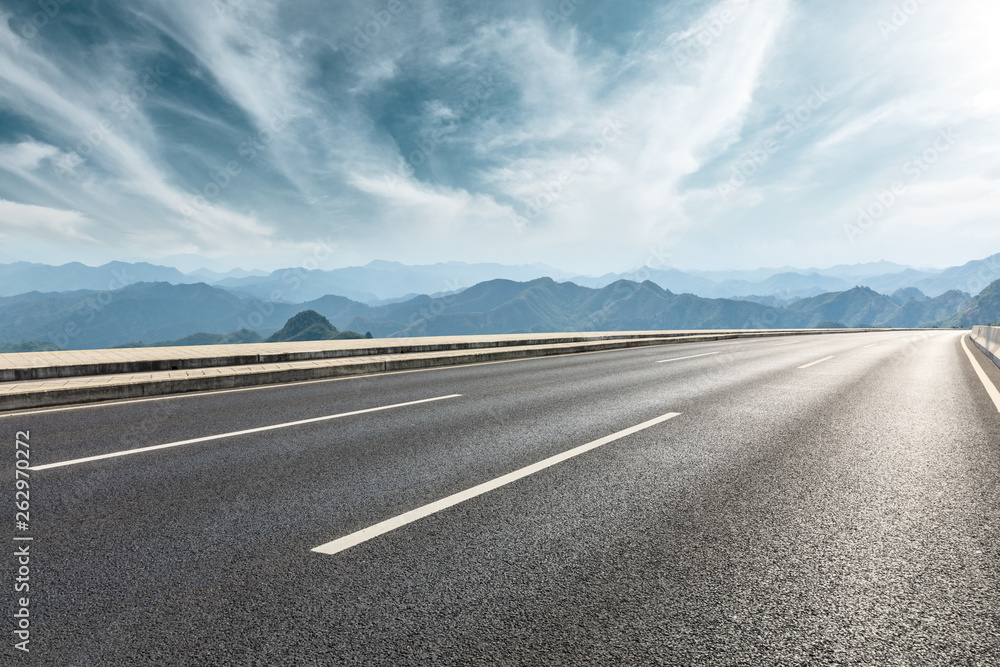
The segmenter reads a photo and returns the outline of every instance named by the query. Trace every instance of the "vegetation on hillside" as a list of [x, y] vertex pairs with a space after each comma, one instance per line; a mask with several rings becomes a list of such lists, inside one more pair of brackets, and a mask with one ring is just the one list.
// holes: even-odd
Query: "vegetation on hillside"
[[996, 280], [986, 287], [980, 294], [975, 297], [958, 313], [948, 318], [942, 320], [939, 324], [944, 327], [967, 328], [996, 321], [1000, 318], [1000, 280]]
[[265, 342], [282, 342], [305, 341], [351, 339], [372, 338], [371, 334], [362, 335], [351, 331], [340, 331], [330, 323], [327, 318], [312, 310], [307, 310], [297, 314], [288, 320], [283, 328], [268, 338]]
[[207, 345], [236, 344], [257, 343], [262, 342], [263, 338], [256, 332], [248, 329], [242, 329], [238, 331], [226, 334], [196, 333], [179, 339], [152, 343], [132, 342], [114, 346], [116, 348], [155, 347], [190, 346]]

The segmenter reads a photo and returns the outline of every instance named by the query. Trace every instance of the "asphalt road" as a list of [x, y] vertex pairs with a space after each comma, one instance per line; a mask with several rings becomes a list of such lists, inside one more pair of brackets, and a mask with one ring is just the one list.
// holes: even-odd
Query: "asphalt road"
[[[15, 432], [31, 431], [30, 527], [7, 537], [30, 536], [30, 654], [15, 650], [8, 631], [3, 664], [114, 665], [781, 664], [1000, 665], [1000, 414], [971, 365], [956, 331], [811, 336], [659, 347], [345, 379], [0, 416], [5, 504], [13, 516]], [[331, 555], [314, 548], [671, 412], [680, 414]], [[49, 468], [48, 464], [429, 399], [436, 400]], [[8, 604], [4, 627], [14, 627], [16, 558], [0, 559]], [[1000, 372], [976, 352], [995, 384]]]

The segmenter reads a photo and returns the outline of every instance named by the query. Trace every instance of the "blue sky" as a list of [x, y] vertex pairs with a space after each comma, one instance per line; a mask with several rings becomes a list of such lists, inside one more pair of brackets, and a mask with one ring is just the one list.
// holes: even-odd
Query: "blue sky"
[[847, 0], [836, 3], [801, 0], [646, 1], [634, 0], [279, 2], [248, 0], [2, 1], [0, 29], [0, 261], [99, 263], [121, 259], [216, 267], [345, 266], [378, 258], [414, 263], [445, 261], [541, 262], [590, 275], [642, 266], [718, 269], [769, 266], [816, 266], [886, 260], [918, 266], [946, 266], [1000, 252], [1000, 86], [1000, 6], [993, 0]]

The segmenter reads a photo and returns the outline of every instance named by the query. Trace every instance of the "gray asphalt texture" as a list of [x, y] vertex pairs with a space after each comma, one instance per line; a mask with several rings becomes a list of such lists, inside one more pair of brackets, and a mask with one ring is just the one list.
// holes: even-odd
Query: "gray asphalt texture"
[[[4, 664], [71, 665], [503, 665], [652, 664], [675, 665], [1000, 665], [1000, 417], [962, 349], [959, 331], [827, 335], [634, 349], [0, 416], [6, 463], [0, 465], [12, 516], [15, 431], [30, 429], [33, 465], [456, 393], [460, 398], [31, 473], [32, 649], [28, 656], [4, 646]], [[682, 415], [332, 556], [310, 552], [315, 546], [668, 412]], [[3, 627], [12, 628], [14, 560], [0, 559], [9, 606]], [[717, 354], [667, 363], [656, 361], [712, 352]], [[807, 369], [797, 368], [830, 355], [835, 358]], [[1000, 369], [987, 367], [998, 384]]]

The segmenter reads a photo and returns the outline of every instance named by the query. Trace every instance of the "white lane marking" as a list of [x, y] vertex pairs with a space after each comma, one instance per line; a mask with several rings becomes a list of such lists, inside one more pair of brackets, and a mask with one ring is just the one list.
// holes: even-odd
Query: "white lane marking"
[[962, 339], [964, 349], [977, 375], [985, 387], [988, 394], [997, 408], [1000, 413], [1000, 392], [989, 378], [976, 359], [968, 346], [967, 340], [970, 336], [966, 335]]
[[804, 369], [824, 362], [834, 358], [835, 354], [822, 359], [806, 364], [802, 366], [798, 367], [798, 369]]
[[381, 535], [503, 486], [584, 453], [678, 416], [681, 413], [669, 413], [569, 450], [471, 488], [436, 501], [311, 549], [314, 552], [331, 555], [350, 548]]
[[772, 345], [775, 346], [779, 346], [792, 344], [797, 343], [802, 341], [787, 341], [789, 342], [785, 342]]
[[460, 397], [461, 393], [443, 396], [336, 414], [232, 432], [225, 433], [152, 446], [145, 447], [76, 459], [30, 467], [29, 470], [35, 471], [67, 466], [105, 459], [204, 442], [301, 425], [409, 406]]
[[720, 354], [720, 351], [713, 352], [707, 353], [676, 358], [661, 360], [657, 361], [657, 363], [665, 363], [682, 360], [702, 357]]
[[874, 343], [867, 345], [863, 346], [863, 348], [868, 348], [876, 345], [878, 343]]

